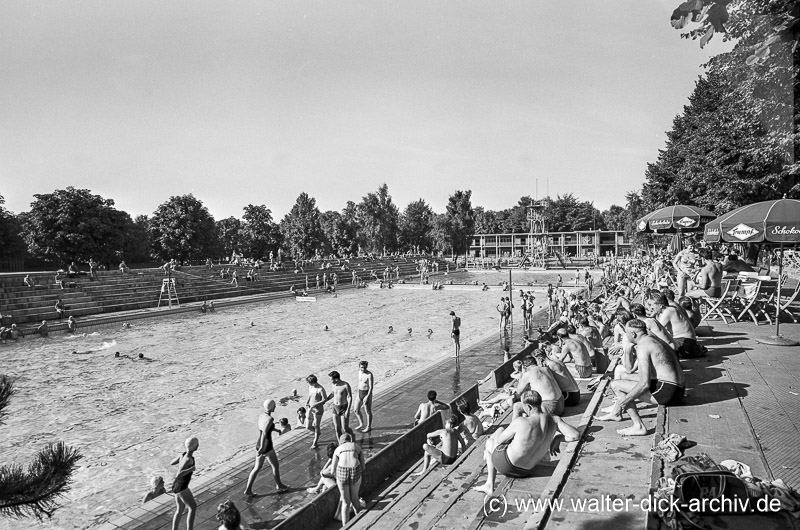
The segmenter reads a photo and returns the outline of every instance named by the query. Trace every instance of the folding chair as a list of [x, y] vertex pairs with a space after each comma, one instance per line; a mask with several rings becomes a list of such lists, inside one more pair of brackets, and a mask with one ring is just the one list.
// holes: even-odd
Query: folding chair
[[[785, 313], [791, 318], [795, 324], [799, 321], [793, 312], [789, 310], [790, 305], [797, 299], [800, 292], [800, 280], [796, 286], [792, 294], [785, 301], [781, 299], [780, 309], [778, 315]], [[777, 295], [777, 288], [774, 294], [767, 302], [766, 306], [768, 314], [775, 314], [775, 302]]]
[[736, 319], [739, 320], [743, 317], [745, 313], [748, 313], [755, 324], [758, 325], [758, 315], [763, 314], [769, 324], [773, 324], [769, 315], [765, 310], [767, 303], [774, 294], [777, 287], [777, 280], [758, 280], [752, 292], [752, 294], [743, 300], [744, 307]]
[[701, 302], [707, 307], [701, 321], [708, 320], [715, 316], [719, 318], [727, 324], [727, 318], [731, 318], [732, 323], [736, 321], [736, 317], [734, 313], [734, 303], [738, 295], [740, 280], [736, 279], [725, 280], [720, 297], [710, 297], [702, 298]]

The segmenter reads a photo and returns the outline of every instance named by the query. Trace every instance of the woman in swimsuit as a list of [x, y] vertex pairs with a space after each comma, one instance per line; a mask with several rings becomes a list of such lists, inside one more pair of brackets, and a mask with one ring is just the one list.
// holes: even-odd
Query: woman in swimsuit
[[177, 530], [183, 513], [184, 507], [188, 508], [187, 521], [187, 530], [193, 530], [194, 521], [196, 513], [196, 502], [189, 487], [190, 480], [195, 469], [195, 461], [192, 454], [199, 448], [199, 440], [195, 437], [191, 437], [185, 440], [186, 452], [172, 461], [171, 465], [178, 465], [178, 472], [173, 482], [171, 490], [175, 494], [176, 506], [176, 511], [173, 518], [172, 530]]
[[331, 466], [331, 473], [324, 475], [330, 478], [335, 478], [341, 495], [341, 515], [343, 524], [348, 524], [351, 508], [356, 514], [361, 508], [359, 498], [359, 493], [364, 465], [364, 457], [361, 448], [353, 442], [352, 434], [346, 433], [341, 436], [339, 447], [334, 451]]
[[289, 490], [281, 481], [277, 456], [274, 450], [273, 443], [271, 438], [272, 432], [276, 431], [272, 414], [276, 407], [276, 402], [270, 399], [265, 401], [263, 405], [265, 412], [260, 415], [258, 419], [259, 434], [256, 445], [256, 454], [254, 467], [249, 476], [244, 495], [253, 496], [252, 487], [256, 478], [264, 463], [266, 457], [272, 469], [276, 484], [277, 491], [281, 493]]

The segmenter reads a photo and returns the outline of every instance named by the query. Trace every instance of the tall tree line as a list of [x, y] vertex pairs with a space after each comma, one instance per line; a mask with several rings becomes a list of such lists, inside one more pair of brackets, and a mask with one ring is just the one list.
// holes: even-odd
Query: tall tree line
[[[394, 202], [387, 185], [383, 185], [357, 202], [349, 201], [341, 211], [320, 211], [314, 197], [302, 192], [288, 213], [278, 221], [266, 205], [246, 205], [241, 216], [215, 220], [201, 200], [190, 194], [170, 197], [150, 215], [132, 216], [115, 208], [114, 201], [74, 187], [36, 195], [29, 211], [14, 216], [0, 205], [0, 259], [27, 256], [49, 263], [85, 262], [91, 258], [111, 266], [124, 259], [130, 263], [164, 260], [199, 261], [236, 254], [263, 258], [281, 248], [289, 255], [300, 258], [368, 252], [378, 253], [401, 251], [416, 248], [431, 252], [465, 253], [474, 233], [528, 232], [527, 207], [531, 199], [525, 195], [510, 209], [495, 211], [473, 206], [471, 190], [457, 190], [449, 197], [444, 213], [436, 213], [422, 197], [413, 201], [401, 210]], [[602, 213], [590, 203], [567, 194], [550, 200], [550, 231], [557, 231], [623, 228], [618, 205]]]
[[792, 0], [755, 0], [705, 1], [699, 3], [697, 15], [685, 10], [691, 3], [682, 3], [672, 16], [672, 23], [687, 39], [700, 39], [700, 46], [713, 46], [715, 34], [722, 33], [725, 39], [737, 39], [732, 51], [715, 55], [706, 65], [707, 71], [697, 82], [682, 113], [675, 117], [665, 145], [653, 163], [648, 164], [642, 189], [628, 195], [628, 210], [632, 215], [635, 208], [643, 212], [675, 203], [699, 205], [719, 214], [750, 203], [787, 196], [793, 198], [800, 197], [800, 145], [798, 108], [800, 60], [800, 3]]

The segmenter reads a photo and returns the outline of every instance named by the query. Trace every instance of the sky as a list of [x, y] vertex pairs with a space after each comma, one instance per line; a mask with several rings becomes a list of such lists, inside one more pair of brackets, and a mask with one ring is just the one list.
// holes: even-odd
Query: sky
[[571, 194], [602, 209], [625, 204], [625, 192], [641, 189], [647, 162], [654, 162], [676, 115], [681, 112], [706, 59], [731, 47], [716, 37], [704, 50], [671, 27], [668, 19], [678, 0], [596, 2], [591, 0], [531, 1], [238, 0], [234, 2], [198, 0], [72, 0], [68, 2], [5, 0], [0, 3], [0, 193], [13, 213], [27, 211], [35, 195], [75, 186], [114, 200], [117, 208], [134, 215], [150, 214], [171, 196], [193, 193], [216, 218], [239, 217], [247, 204], [265, 204], [279, 222], [303, 191], [316, 199], [319, 210], [342, 210], [350, 199], [356, 203], [385, 182], [399, 209], [422, 197], [439, 214], [454, 191], [472, 189], [472, 205], [497, 210], [514, 206], [520, 197]]

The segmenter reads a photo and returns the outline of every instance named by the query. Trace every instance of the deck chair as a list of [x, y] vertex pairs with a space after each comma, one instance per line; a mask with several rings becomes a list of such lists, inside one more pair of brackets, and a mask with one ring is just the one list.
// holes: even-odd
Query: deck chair
[[736, 322], [735, 309], [734, 305], [738, 296], [740, 281], [739, 279], [731, 279], [726, 281], [722, 288], [721, 296], [717, 297], [707, 297], [700, 300], [705, 305], [706, 309], [701, 321], [718, 318], [727, 324], [727, 318], [730, 318], [732, 322]]
[[763, 314], [769, 324], [772, 324], [771, 318], [766, 311], [766, 306], [770, 299], [774, 295], [777, 285], [777, 280], [758, 280], [751, 292], [742, 299], [743, 307], [736, 320], [741, 320], [745, 313], [748, 313], [755, 324], [758, 325], [758, 316]]

